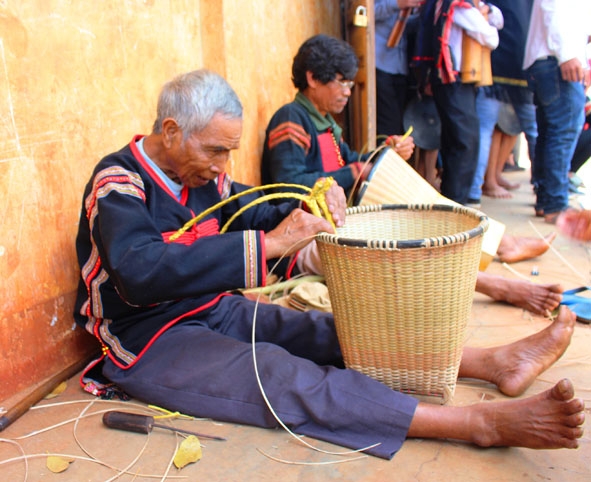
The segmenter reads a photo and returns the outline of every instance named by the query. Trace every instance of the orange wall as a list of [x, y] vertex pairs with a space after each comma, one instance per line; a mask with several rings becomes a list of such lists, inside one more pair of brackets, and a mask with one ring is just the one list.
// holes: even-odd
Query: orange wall
[[290, 81], [291, 61], [301, 41], [318, 32], [340, 35], [340, 9], [338, 0], [292, 0], [285, 2], [226, 0], [104, 0], [97, 2], [58, 0], [32, 0], [0, 3], [0, 111], [2, 117], [0, 147], [0, 402], [85, 358], [97, 345], [73, 324], [72, 311], [78, 274], [74, 246], [82, 190], [95, 163], [103, 156], [125, 145], [135, 133], [148, 133], [154, 119], [156, 97], [161, 84], [178, 73], [202, 67], [218, 71], [228, 79], [244, 102], [245, 128], [240, 150], [234, 156], [228, 170], [238, 182], [259, 183], [259, 162], [266, 123], [277, 108], [292, 98], [294, 91]]

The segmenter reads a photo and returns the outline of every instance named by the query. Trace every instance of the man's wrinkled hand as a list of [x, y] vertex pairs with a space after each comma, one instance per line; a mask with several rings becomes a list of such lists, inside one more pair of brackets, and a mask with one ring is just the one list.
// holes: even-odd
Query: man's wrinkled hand
[[326, 203], [329, 211], [332, 216], [334, 224], [338, 227], [343, 226], [345, 222], [345, 213], [347, 205], [347, 202], [344, 190], [336, 181], [333, 181], [332, 185], [326, 193]]
[[407, 136], [405, 139], [404, 136], [396, 135], [391, 135], [386, 140], [386, 144], [390, 146], [405, 160], [407, 160], [411, 157], [415, 147], [414, 140], [412, 136]]
[[301, 249], [313, 240], [316, 234], [322, 232], [334, 232], [332, 225], [325, 219], [298, 208], [292, 211], [277, 227], [265, 235], [265, 250], [267, 259], [273, 259], [290, 255]]

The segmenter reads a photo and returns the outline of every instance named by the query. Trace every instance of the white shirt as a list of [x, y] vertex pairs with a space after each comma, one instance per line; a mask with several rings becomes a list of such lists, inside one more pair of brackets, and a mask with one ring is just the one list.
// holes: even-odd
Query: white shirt
[[501, 11], [493, 5], [489, 5], [490, 9], [487, 21], [477, 8], [455, 8], [453, 16], [453, 24], [450, 31], [449, 44], [454, 61], [454, 69], [459, 70], [462, 60], [462, 37], [463, 31], [482, 45], [493, 50], [498, 46], [499, 42], [498, 30], [503, 28], [504, 20]]
[[591, 0], [534, 0], [527, 39], [523, 66], [524, 70], [531, 66], [535, 61], [552, 55], [557, 58], [559, 65], [571, 59], [578, 58], [584, 68], [588, 68], [586, 53], [586, 48], [591, 30]]

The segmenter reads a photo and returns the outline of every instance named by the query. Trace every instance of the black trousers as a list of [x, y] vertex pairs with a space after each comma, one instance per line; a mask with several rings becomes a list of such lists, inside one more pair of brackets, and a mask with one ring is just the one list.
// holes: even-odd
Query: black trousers
[[[392, 74], [376, 69], [376, 123], [378, 136], [400, 135], [404, 132], [403, 121], [404, 110], [406, 103], [408, 87], [408, 79], [406, 75], [398, 74]], [[385, 140], [381, 138], [377, 142]]]
[[441, 138], [440, 151], [443, 170], [442, 174], [441, 191], [444, 196], [458, 203], [463, 204], [467, 202], [470, 189], [477, 165], [479, 145], [479, 119], [476, 112], [475, 102], [476, 98], [476, 87], [472, 84], [465, 84], [458, 82], [450, 84], [433, 84], [433, 95], [441, 121]]
[[581, 131], [571, 162], [571, 166], [570, 171], [576, 173], [587, 161], [591, 156], [591, 128], [588, 128]]

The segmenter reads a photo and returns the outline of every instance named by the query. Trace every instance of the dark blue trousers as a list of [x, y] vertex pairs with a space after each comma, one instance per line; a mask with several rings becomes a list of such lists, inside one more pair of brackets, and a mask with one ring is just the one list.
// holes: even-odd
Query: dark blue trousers
[[571, 161], [584, 121], [585, 94], [583, 84], [579, 82], [568, 82], [563, 80], [559, 64], [555, 56], [542, 60], [538, 60], [527, 69], [527, 79], [529, 88], [534, 92], [534, 99], [538, 129], [535, 157], [532, 171], [536, 195], [536, 210], [549, 214], [561, 211], [569, 206], [569, 184], [568, 173], [571, 167]]
[[163, 334], [132, 368], [123, 371], [108, 360], [105, 364], [104, 375], [132, 396], [145, 402], [195, 416], [262, 427], [278, 427], [277, 422], [265, 403], [255, 376], [252, 340], [252, 328], [256, 310], [256, 361], [262, 385], [273, 409], [281, 420], [294, 432], [354, 449], [380, 443], [367, 453], [384, 458], [392, 458], [404, 441], [417, 404], [416, 399], [392, 390], [381, 383], [353, 370], [342, 368], [341, 354], [331, 314], [312, 311], [304, 313], [269, 304], [257, 304], [240, 296], [223, 297], [205, 319], [197, 319], [176, 325]]

